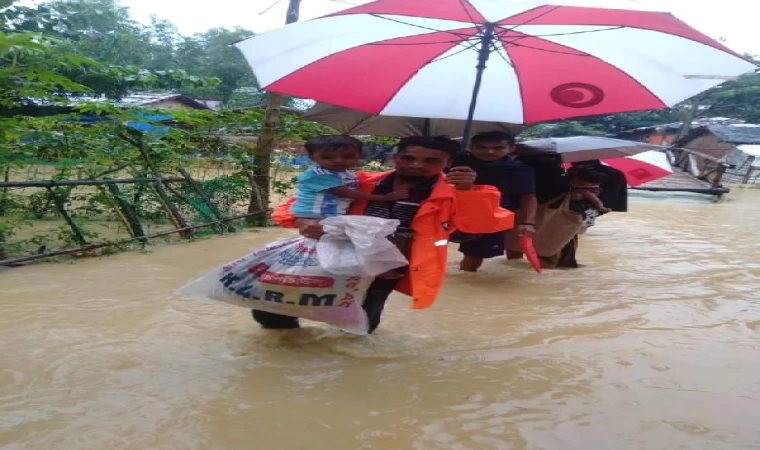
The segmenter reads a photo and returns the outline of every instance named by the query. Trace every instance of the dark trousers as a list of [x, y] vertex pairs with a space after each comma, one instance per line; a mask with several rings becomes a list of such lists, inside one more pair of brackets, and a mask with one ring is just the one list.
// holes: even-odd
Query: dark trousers
[[579, 237], [577, 234], [561, 251], [559, 260], [556, 267], [569, 268], [578, 268], [579, 266], [576, 258], [576, 254], [578, 249]]
[[[376, 278], [368, 289], [366, 295], [363, 307], [368, 317], [369, 327], [369, 333], [373, 333], [379, 325], [385, 302], [400, 280], [393, 280]], [[291, 329], [299, 327], [299, 323], [297, 318], [256, 310], [252, 310], [253, 319], [266, 329]]]

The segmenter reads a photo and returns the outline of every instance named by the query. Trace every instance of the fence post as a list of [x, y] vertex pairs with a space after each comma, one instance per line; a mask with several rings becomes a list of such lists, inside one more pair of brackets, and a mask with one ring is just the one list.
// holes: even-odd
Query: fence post
[[[176, 206], [171, 200], [165, 191], [163, 182], [160, 178], [154, 185], [157, 193], [164, 207], [166, 208], [169, 215], [177, 228], [188, 228], [189, 226], [187, 222], [181, 214]], [[183, 237], [187, 237], [191, 235], [193, 231], [184, 231], [179, 234]]]
[[59, 212], [72, 230], [76, 239], [79, 244], [83, 246], [88, 244], [81, 230], [68, 213], [65, 208], [65, 205], [62, 199], [54, 192], [52, 188], [46, 187], [49, 198], [52, 199], [57, 208]]
[[[116, 184], [108, 184], [107, 186], [118, 206], [116, 209], [121, 213], [129, 226], [130, 233], [134, 238], [144, 237], [145, 235], [134, 207], [128, 202], [127, 202], [122, 193]], [[147, 242], [147, 239], [143, 239], [142, 242], [144, 246]]]
[[718, 162], [720, 163], [717, 163], [717, 167], [716, 171], [717, 173], [712, 183], [712, 187], [721, 187], [722, 178], [726, 170], [726, 165], [722, 163]]
[[750, 180], [752, 172], [753, 172], [753, 164], [756, 157], [753, 155], [749, 155], [748, 159], [746, 162], [748, 166], [747, 169], [746, 173], [743, 178], [742, 183], [743, 184], [748, 184]]
[[[184, 167], [179, 167], [179, 171], [194, 191], [196, 192], [203, 202], [211, 211], [214, 216], [215, 220], [221, 220], [225, 218], [202, 189], [200, 185], [195, 181]], [[228, 222], [226, 228], [228, 232], [236, 232], [235, 228]]]

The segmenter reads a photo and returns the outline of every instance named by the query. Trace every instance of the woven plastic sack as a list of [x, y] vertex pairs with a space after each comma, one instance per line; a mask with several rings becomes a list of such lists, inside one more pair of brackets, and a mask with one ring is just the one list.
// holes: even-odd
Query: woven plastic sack
[[[407, 264], [406, 258], [385, 238], [398, 227], [398, 221], [357, 216], [341, 216], [325, 220], [326, 235], [320, 241], [299, 236], [280, 240], [210, 272], [175, 291], [179, 295], [206, 300], [213, 299], [245, 308], [307, 319], [330, 324], [355, 334], [367, 334], [368, 322], [362, 306], [366, 291], [376, 275]], [[396, 261], [390, 262], [388, 244], [395, 251]], [[327, 265], [321, 263], [320, 252], [326, 256]], [[328, 271], [328, 266], [337, 269], [338, 274]], [[377, 248], [386, 248], [384, 252], [378, 252]], [[364, 266], [351, 266], [358, 262]]]

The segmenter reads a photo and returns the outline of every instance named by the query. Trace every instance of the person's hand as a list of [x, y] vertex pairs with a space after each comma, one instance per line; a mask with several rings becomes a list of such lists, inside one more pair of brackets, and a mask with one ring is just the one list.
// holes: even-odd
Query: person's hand
[[325, 234], [324, 230], [322, 226], [317, 219], [296, 219], [295, 222], [299, 229], [299, 233], [303, 236], [307, 238], [318, 239]]
[[535, 225], [529, 224], [521, 224], [516, 227], [516, 229], [518, 236], [524, 236], [533, 237], [536, 233], [536, 229]]
[[392, 201], [403, 200], [409, 198], [409, 190], [403, 189], [405, 190], [400, 190], [392, 192], [388, 194], [384, 195], [385, 200], [388, 201]]
[[452, 167], [446, 177], [446, 182], [454, 186], [455, 190], [470, 190], [473, 188], [476, 177], [475, 171], [469, 167], [459, 166], [461, 167]]
[[599, 209], [601, 210], [599, 210], [601, 214], [604, 214], [612, 212], [612, 209], [605, 207], [601, 208]]
[[376, 276], [376, 278], [385, 279], [391, 279], [389, 280], [399, 279], [404, 277], [404, 273], [403, 273], [396, 271], [391, 270], [391, 271], [386, 272]]

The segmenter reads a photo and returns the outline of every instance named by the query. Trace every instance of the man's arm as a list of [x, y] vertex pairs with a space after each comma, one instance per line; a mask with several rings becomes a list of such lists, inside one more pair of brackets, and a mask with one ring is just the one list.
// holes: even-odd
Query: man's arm
[[446, 176], [446, 182], [454, 186], [455, 190], [455, 196], [456, 212], [454, 218], [454, 228], [465, 233], [477, 234], [482, 233], [491, 233], [511, 229], [514, 225], [514, 213], [499, 207], [501, 193], [493, 186], [473, 186], [477, 175], [470, 167], [453, 167]]
[[537, 198], [535, 194], [524, 194], [520, 196], [520, 207], [523, 211], [524, 215], [524, 221], [517, 226], [518, 235], [524, 235], [531, 236], [536, 233], [536, 217], [538, 206]]
[[477, 175], [472, 168], [464, 166], [458, 166], [456, 167], [452, 167], [446, 175], [446, 182], [454, 186], [455, 189], [459, 191], [469, 191], [473, 189], [474, 183]]

